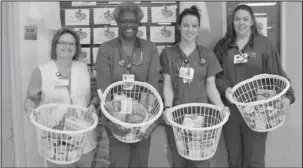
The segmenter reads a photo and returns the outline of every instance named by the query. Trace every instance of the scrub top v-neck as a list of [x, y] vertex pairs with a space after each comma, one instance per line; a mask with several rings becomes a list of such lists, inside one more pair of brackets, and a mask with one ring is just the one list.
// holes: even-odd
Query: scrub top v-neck
[[[207, 103], [208, 101], [206, 86], [206, 81], [209, 76], [214, 76], [221, 71], [221, 67], [215, 55], [211, 51], [207, 49], [202, 46], [197, 46], [194, 51], [187, 56], [184, 53], [179, 47], [180, 46], [176, 45], [169, 48], [164, 49], [161, 54], [160, 58], [161, 66], [162, 64], [163, 73], [171, 76], [171, 80], [173, 87], [174, 92], [174, 96], [173, 105], [176, 105], [186, 103], [198, 102]], [[187, 58], [189, 62], [188, 66], [194, 69], [194, 73], [192, 81], [189, 83], [184, 83], [182, 78], [179, 77], [179, 71], [180, 67], [185, 66], [186, 68], [186, 64], [184, 62], [184, 58]], [[202, 58], [205, 61], [201, 61]]]

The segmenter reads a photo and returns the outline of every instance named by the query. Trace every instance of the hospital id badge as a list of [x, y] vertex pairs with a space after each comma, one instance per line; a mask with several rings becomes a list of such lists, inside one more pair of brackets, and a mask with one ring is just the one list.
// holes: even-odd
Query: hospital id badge
[[126, 90], [132, 90], [134, 86], [133, 82], [135, 81], [135, 75], [131, 74], [123, 74], [122, 76], [122, 80], [125, 82], [123, 86], [123, 89]]
[[58, 79], [54, 81], [54, 86], [57, 87], [61, 87], [68, 86], [69, 80], [67, 79]]
[[134, 74], [124, 74], [122, 75], [123, 81], [130, 82], [134, 82], [135, 81], [135, 77]]
[[194, 69], [192, 68], [181, 67], [179, 71], [179, 77], [184, 78], [182, 79], [187, 79], [192, 80], [194, 75]]
[[234, 64], [247, 63], [247, 58], [242, 57], [241, 55], [237, 54], [238, 55], [234, 55]]

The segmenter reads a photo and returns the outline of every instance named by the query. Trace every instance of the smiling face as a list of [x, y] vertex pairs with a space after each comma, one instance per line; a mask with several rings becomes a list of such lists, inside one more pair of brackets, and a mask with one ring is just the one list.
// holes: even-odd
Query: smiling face
[[76, 41], [73, 35], [72, 35], [68, 33], [64, 33], [66, 34], [62, 34], [57, 42], [56, 51], [57, 58], [68, 58], [73, 59], [74, 56], [76, 52]]
[[138, 30], [139, 23], [138, 21], [135, 13], [130, 11], [126, 11], [122, 13], [121, 13], [118, 21], [119, 31], [122, 37], [123, 36], [125, 38], [132, 38], [136, 37]]
[[235, 31], [237, 34], [237, 36], [247, 36], [249, 35], [251, 31], [251, 27], [253, 24], [253, 20], [249, 12], [245, 10], [241, 9], [235, 12], [233, 22]]
[[199, 22], [197, 17], [193, 15], [187, 15], [183, 17], [180, 26], [179, 24], [180, 33], [181, 31], [181, 36], [182, 40], [189, 42], [195, 41], [195, 39], [198, 35], [199, 29]]

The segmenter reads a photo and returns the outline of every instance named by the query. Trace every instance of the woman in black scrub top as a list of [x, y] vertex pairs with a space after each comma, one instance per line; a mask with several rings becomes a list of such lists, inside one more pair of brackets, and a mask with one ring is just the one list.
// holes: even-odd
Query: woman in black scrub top
[[[164, 84], [163, 89], [165, 110], [163, 115], [165, 120], [167, 108], [181, 104], [197, 102], [206, 103], [210, 100], [213, 104], [224, 107], [215, 83], [215, 75], [221, 71], [221, 67], [216, 57], [213, 52], [197, 44], [195, 40], [199, 32], [200, 18], [198, 10], [194, 5], [192, 7], [184, 10], [180, 15], [177, 23], [181, 33], [181, 41], [177, 45], [164, 49], [161, 54], [160, 59], [163, 71], [163, 76]], [[190, 161], [180, 156], [177, 150], [172, 127], [166, 124], [166, 127], [168, 142], [172, 156], [172, 167], [209, 167], [210, 165], [209, 160], [201, 161]]]
[[[228, 100], [228, 96], [231, 92], [231, 87], [242, 81], [262, 73], [275, 74], [282, 76], [287, 77], [281, 66], [278, 53], [273, 47], [273, 46], [268, 38], [260, 35], [257, 30], [254, 14], [250, 6], [240, 5], [234, 10], [232, 17], [233, 22], [229, 27], [224, 38], [219, 41], [214, 49], [214, 51], [224, 71], [217, 75], [216, 82], [219, 91], [224, 98], [225, 95], [224, 103], [229, 107], [231, 114], [228, 121], [223, 128], [224, 137], [227, 149], [229, 167], [265, 167], [265, 153], [267, 133], [265, 132], [256, 132], [251, 130], [246, 124], [236, 106], [231, 104]], [[287, 98], [283, 100], [286, 107], [295, 101], [294, 93], [291, 87], [286, 94]], [[243, 63], [237, 62], [236, 55], [246, 56], [246, 61]]]

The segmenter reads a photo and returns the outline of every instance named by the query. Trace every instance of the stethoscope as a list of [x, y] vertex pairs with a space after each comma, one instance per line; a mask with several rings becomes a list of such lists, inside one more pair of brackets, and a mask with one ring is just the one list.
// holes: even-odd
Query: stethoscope
[[[133, 51], [133, 57], [132, 62], [128, 62], [126, 66], [126, 63], [125, 61], [122, 57], [122, 43], [120, 38], [119, 41], [119, 53], [120, 55], [119, 62], [118, 62], [121, 67], [125, 67], [127, 70], [129, 72], [133, 65], [140, 65], [141, 61], [142, 63], [143, 51], [141, 45], [138, 39], [138, 37], [135, 42], [135, 45]], [[140, 57], [139, 61], [136, 60], [136, 56], [135, 52], [136, 48], [140, 48]], [[128, 61], [131, 59], [127, 58], [128, 60]]]
[[[188, 68], [189, 66], [190, 60], [182, 54], [182, 51], [178, 43], [177, 45], [177, 58], [181, 59], [182, 60], [183, 60], [182, 66], [183, 68], [185, 63]], [[200, 60], [200, 64], [201, 66], [205, 65], [206, 61], [202, 55], [199, 47], [197, 43], [196, 42], [196, 46]], [[177, 61], [179, 59], [176, 59], [176, 63], [178, 71], [180, 70], [180, 66], [179, 68]]]

